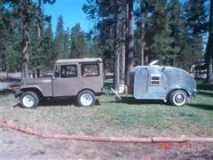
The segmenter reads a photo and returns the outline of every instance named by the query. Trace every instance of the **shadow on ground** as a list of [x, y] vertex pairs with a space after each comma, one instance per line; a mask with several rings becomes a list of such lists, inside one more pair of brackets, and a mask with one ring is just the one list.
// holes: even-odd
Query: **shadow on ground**
[[213, 90], [213, 84], [198, 84], [197, 87], [198, 90]]
[[213, 103], [212, 105], [204, 104], [189, 104], [189, 106], [196, 108], [202, 109], [206, 110], [213, 111]]
[[[82, 107], [78, 105], [76, 97], [71, 97], [69, 98], [56, 98], [44, 99], [39, 103], [38, 107], [69, 107], [67, 106]], [[17, 104], [12, 107], [19, 107], [23, 108], [20, 103]], [[97, 100], [95, 105], [100, 105], [99, 101]]]
[[11, 94], [11, 92], [7, 90], [3, 90], [5, 91], [0, 91], [0, 96], [3, 96]]
[[200, 91], [198, 91], [198, 94], [202, 95], [207, 96], [213, 97], [213, 92]]
[[39, 106], [62, 106], [73, 105], [77, 105], [77, 102], [75, 97], [71, 97], [69, 98], [60, 98], [48, 99], [44, 99], [40, 102]]
[[110, 103], [122, 103], [131, 105], [138, 104], [164, 104], [165, 106], [165, 103], [161, 100], [137, 100], [133, 98], [130, 97], [126, 98], [128, 97], [124, 98], [120, 99], [122, 100], [114, 101], [110, 101]]

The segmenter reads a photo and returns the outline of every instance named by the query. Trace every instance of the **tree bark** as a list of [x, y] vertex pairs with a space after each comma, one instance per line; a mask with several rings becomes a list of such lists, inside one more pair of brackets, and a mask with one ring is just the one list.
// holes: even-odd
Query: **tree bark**
[[141, 24], [141, 65], [144, 65], [145, 53], [145, 38], [144, 40], [145, 36], [145, 24], [144, 20], [145, 14], [143, 10], [141, 10], [141, 19], [142, 17]]
[[30, 43], [30, 35], [28, 25], [26, 22], [24, 22], [23, 27], [23, 33], [22, 48], [23, 65], [22, 68], [23, 76], [24, 78], [28, 78], [29, 76], [29, 67], [30, 55], [29, 51]]
[[126, 46], [126, 42], [127, 26], [127, 10], [126, 6], [127, 0], [121, 0], [121, 5], [120, 3], [121, 10], [120, 8], [121, 12], [120, 15], [121, 17], [120, 22], [121, 20], [120, 25], [120, 37], [119, 35], [120, 39], [121, 56], [120, 59], [120, 83], [125, 84], [126, 70], [126, 50], [127, 52]]
[[210, 3], [210, 11], [209, 26], [209, 36], [208, 40], [207, 49], [206, 58], [208, 67], [207, 70], [207, 79], [208, 81], [212, 81], [213, 79], [213, 75], [212, 77], [213, 71], [213, 0], [211, 0]]
[[113, 86], [115, 90], [118, 90], [119, 89], [120, 79], [120, 60], [119, 47], [118, 36], [119, 30], [118, 23], [119, 25], [118, 16], [118, 9], [117, 0], [113, 0], [113, 4], [114, 10], [113, 8], [114, 12], [113, 10], [114, 18], [114, 25], [113, 23], [114, 31], [114, 37], [113, 35], [114, 43], [113, 41], [114, 49], [114, 73]]
[[28, 15], [25, 14], [29, 14], [26, 11], [28, 8], [29, 3], [32, 1], [28, 0], [25, 0], [27, 1], [22, 1], [22, 3], [20, 3], [21, 13], [22, 29], [22, 34], [23, 32], [22, 39], [22, 58], [23, 62], [22, 65], [22, 75], [24, 78], [28, 78], [29, 76], [29, 70], [30, 54], [30, 36]]
[[129, 77], [129, 73], [132, 69], [134, 66], [134, 38], [133, 21], [134, 16], [133, 7], [133, 0], [128, 0], [127, 7], [128, 18], [127, 19], [127, 29], [128, 27], [127, 32], [128, 30], [127, 35], [127, 49], [128, 47], [127, 56], [127, 62], [126, 79], [126, 84], [129, 84], [130, 79]]
[[[121, 52], [120, 56], [121, 54], [120, 59], [120, 83], [124, 84], [125, 82], [125, 78], [126, 64], [126, 48], [125, 41], [125, 37], [124, 37], [122, 38], [121, 47]], [[122, 34], [126, 32], [123, 30], [122, 29]], [[125, 36], [125, 34], [123, 35]]]

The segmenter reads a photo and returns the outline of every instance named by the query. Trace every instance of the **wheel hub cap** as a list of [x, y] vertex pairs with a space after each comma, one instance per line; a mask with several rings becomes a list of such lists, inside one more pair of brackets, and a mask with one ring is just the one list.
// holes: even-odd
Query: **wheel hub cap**
[[89, 94], [83, 94], [80, 99], [82, 104], [86, 106], [87, 106], [91, 105], [93, 101], [93, 97]]
[[32, 96], [28, 95], [27, 95], [23, 97], [23, 104], [27, 107], [29, 108], [33, 106], [34, 104], [34, 100]]
[[184, 96], [180, 94], [175, 97], [175, 101], [178, 103], [182, 103], [184, 100]]

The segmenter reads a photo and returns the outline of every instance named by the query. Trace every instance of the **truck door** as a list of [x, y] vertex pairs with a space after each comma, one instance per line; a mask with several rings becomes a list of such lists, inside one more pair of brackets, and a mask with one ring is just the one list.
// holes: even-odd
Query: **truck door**
[[79, 85], [78, 78], [78, 65], [74, 64], [70, 64], [72, 65], [60, 65], [62, 66], [58, 69], [59, 74], [58, 77], [53, 80], [53, 96], [72, 96], [76, 95], [76, 92], [78, 92], [78, 88], [77, 86]]

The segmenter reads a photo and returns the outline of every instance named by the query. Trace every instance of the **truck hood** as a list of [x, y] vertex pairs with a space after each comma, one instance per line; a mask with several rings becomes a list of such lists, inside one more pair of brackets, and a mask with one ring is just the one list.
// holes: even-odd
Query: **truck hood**
[[22, 84], [27, 85], [34, 85], [44, 83], [51, 83], [52, 79], [51, 77], [43, 77], [45, 78], [41, 77], [43, 78], [25, 78], [22, 80]]

